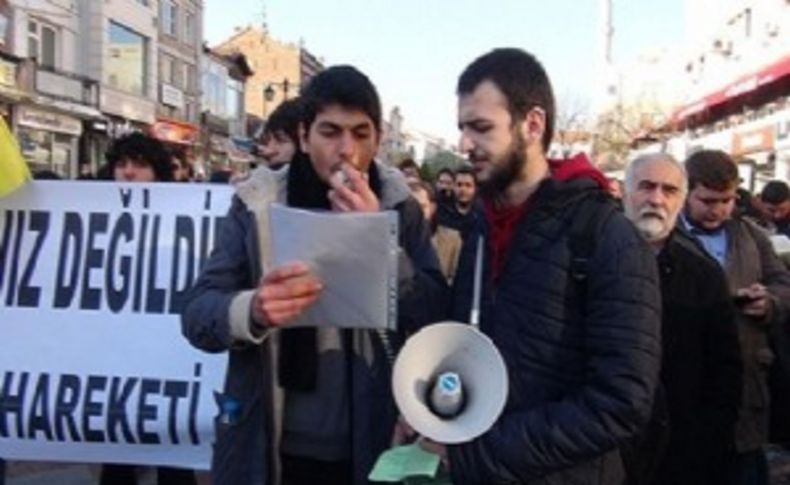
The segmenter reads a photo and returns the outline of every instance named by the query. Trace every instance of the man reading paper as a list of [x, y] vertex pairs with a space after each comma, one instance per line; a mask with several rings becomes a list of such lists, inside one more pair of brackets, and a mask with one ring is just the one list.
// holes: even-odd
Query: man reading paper
[[[300, 144], [306, 156], [297, 156], [286, 169], [274, 172], [262, 167], [240, 184], [215, 249], [189, 295], [182, 316], [184, 334], [194, 346], [210, 352], [229, 351], [229, 364], [224, 393], [216, 396], [220, 410], [212, 467], [213, 483], [232, 484], [363, 484], [376, 458], [389, 444], [396, 414], [390, 388], [391, 360], [406, 333], [441, 316], [444, 285], [427, 225], [400, 172], [373, 161], [381, 139], [381, 105], [375, 88], [366, 76], [351, 66], [336, 66], [319, 73], [303, 92], [303, 117], [300, 126]], [[274, 201], [295, 207], [343, 212], [397, 211], [400, 225], [398, 333], [381, 330], [343, 330], [336, 328], [287, 328], [291, 322], [319, 299], [325, 284], [302, 262], [272, 267], [268, 225], [268, 206]]]

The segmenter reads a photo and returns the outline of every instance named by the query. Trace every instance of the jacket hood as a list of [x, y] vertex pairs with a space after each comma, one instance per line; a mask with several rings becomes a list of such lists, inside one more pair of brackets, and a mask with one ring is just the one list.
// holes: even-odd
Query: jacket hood
[[602, 190], [609, 190], [609, 184], [608, 180], [604, 174], [592, 164], [588, 157], [583, 153], [579, 153], [568, 159], [549, 159], [548, 161], [550, 170], [552, 174], [552, 178], [560, 182], [565, 182], [574, 181], [578, 179], [588, 179], [594, 181]]

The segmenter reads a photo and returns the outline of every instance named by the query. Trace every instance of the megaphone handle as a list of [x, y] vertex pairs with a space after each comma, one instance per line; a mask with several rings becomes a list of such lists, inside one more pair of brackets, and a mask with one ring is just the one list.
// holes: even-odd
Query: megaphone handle
[[476, 328], [479, 327], [482, 284], [482, 274], [484, 243], [484, 237], [480, 234], [478, 237], [474, 272], [473, 293], [472, 306], [470, 314], [470, 324]]

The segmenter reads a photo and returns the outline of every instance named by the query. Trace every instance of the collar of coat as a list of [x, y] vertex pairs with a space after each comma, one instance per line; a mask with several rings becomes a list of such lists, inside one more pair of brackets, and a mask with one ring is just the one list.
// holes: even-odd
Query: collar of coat
[[[265, 166], [261, 166], [252, 172], [248, 178], [237, 185], [237, 195], [249, 208], [260, 207], [272, 202], [278, 202], [285, 203], [288, 199], [288, 183], [291, 167], [288, 165], [278, 170], [272, 170]], [[399, 170], [374, 160], [375, 167], [380, 183], [377, 194], [379, 198], [382, 209], [391, 209], [407, 199], [411, 194], [405, 178]]]

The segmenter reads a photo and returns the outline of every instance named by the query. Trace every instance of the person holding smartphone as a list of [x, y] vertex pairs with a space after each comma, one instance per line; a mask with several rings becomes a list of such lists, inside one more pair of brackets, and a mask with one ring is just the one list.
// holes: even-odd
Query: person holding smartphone
[[[733, 214], [739, 179], [738, 166], [727, 153], [716, 150], [701, 150], [691, 155], [686, 162], [689, 181], [689, 191], [681, 224], [724, 269], [737, 311], [736, 316], [744, 370], [742, 401], [736, 426], [736, 452], [730, 461], [733, 468], [730, 474], [734, 484], [768, 484], [767, 465], [761, 446], [768, 442], [769, 422], [769, 407], [768, 374], [775, 357], [771, 347], [771, 335], [779, 332], [790, 311], [790, 274], [773, 250], [767, 235], [758, 226], [747, 219]], [[774, 409], [778, 413], [788, 413], [788, 409]]]

